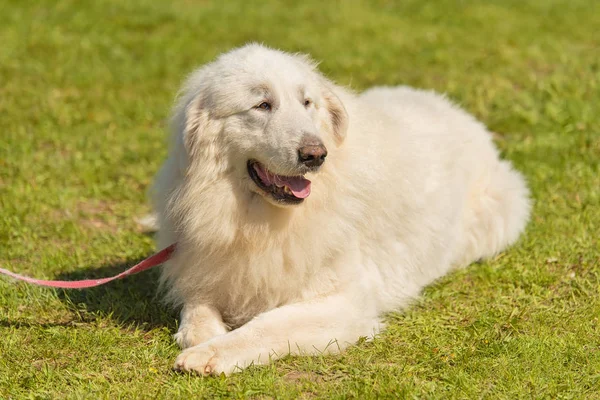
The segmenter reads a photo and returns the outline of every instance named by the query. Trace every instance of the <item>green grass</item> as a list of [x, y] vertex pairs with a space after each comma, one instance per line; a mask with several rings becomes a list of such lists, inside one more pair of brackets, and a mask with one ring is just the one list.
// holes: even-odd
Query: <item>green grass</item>
[[101, 0], [91, 2], [4, 0], [0, 5], [0, 267], [45, 278], [101, 277], [117, 272], [154, 251], [152, 241], [134, 221], [149, 210], [144, 194], [165, 153], [165, 123], [175, 91], [186, 74], [221, 52], [251, 40], [288, 50], [311, 52], [329, 77], [359, 90], [375, 84], [406, 84], [445, 92], [498, 133], [497, 144], [529, 179], [535, 202], [531, 223], [520, 243], [494, 260], [459, 271], [427, 289], [422, 299], [408, 311], [389, 315], [389, 329], [373, 342], [361, 343], [338, 357], [289, 358], [227, 378], [202, 379], [170, 372], [177, 350], [170, 337], [177, 327], [176, 316], [154, 298], [156, 275], [153, 271], [99, 288], [82, 291], [48, 290], [0, 279], [0, 398], [176, 398], [180, 397], [369, 398], [600, 398], [600, 17], [600, 3], [588, 0], [476, 1], [471, 0], [335, 1], [304, 0], [300, 2]]

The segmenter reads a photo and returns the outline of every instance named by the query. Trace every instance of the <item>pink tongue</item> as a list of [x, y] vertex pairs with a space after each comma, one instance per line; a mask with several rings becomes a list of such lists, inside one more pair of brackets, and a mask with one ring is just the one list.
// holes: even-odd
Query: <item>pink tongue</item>
[[305, 198], [309, 196], [311, 192], [311, 181], [308, 180], [302, 177], [278, 177], [279, 178], [284, 178], [280, 181], [291, 190], [295, 197], [300, 198]]
[[311, 192], [311, 182], [308, 180], [300, 176], [294, 176], [290, 177], [272, 174], [265, 169], [262, 165], [255, 163], [253, 167], [254, 167], [260, 178], [266, 185], [270, 185], [274, 184], [280, 186], [287, 186], [296, 198], [305, 198], [309, 196]]

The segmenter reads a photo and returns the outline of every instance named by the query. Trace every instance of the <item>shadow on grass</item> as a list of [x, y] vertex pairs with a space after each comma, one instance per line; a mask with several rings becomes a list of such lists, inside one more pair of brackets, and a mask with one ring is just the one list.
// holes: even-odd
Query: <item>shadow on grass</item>
[[73, 321], [61, 322], [54, 322], [42, 323], [35, 321], [28, 321], [8, 319], [0, 319], [0, 327], [30, 328], [39, 328], [46, 329], [44, 328], [63, 327], [68, 327], [76, 325]]
[[[59, 298], [68, 303], [71, 308], [80, 315], [84, 321], [92, 321], [98, 318], [109, 318], [120, 324], [133, 326], [140, 329], [149, 330], [160, 327], [165, 327], [174, 332], [177, 314], [161, 303], [160, 297], [157, 293], [159, 270], [151, 269], [98, 287], [82, 289], [59, 290]], [[132, 259], [123, 263], [111, 264], [96, 268], [83, 270], [60, 274], [53, 279], [59, 280], [75, 280], [104, 278], [115, 275], [140, 262], [143, 259]]]

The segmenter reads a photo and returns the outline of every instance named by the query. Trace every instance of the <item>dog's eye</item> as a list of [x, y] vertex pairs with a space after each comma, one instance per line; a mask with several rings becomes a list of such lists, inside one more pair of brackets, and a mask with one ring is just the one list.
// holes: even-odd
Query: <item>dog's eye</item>
[[305, 99], [304, 104], [305, 107], [309, 107], [312, 103], [310, 99]]
[[256, 108], [267, 111], [270, 111], [272, 108], [271, 104], [267, 102], [263, 102], [256, 107]]

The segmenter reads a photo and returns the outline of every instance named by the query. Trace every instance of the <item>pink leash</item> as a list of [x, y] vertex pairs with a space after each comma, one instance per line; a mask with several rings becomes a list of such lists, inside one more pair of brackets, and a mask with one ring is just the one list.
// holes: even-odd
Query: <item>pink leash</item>
[[66, 289], [78, 289], [94, 287], [102, 285], [117, 279], [123, 278], [127, 276], [141, 272], [161, 264], [170, 259], [177, 244], [173, 244], [145, 259], [136, 265], [117, 275], [110, 277], [98, 279], [71, 281], [47, 280], [41, 280], [17, 274], [13, 272], [0, 268], [0, 273], [22, 281], [41, 286], [52, 287]]

